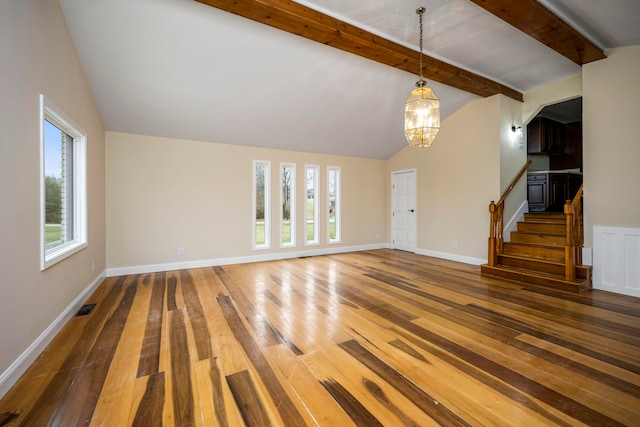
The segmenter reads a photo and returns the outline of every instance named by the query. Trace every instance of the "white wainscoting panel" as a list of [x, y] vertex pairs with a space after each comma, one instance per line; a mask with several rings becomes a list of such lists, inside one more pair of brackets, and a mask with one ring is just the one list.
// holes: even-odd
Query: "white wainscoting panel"
[[593, 288], [638, 297], [640, 297], [640, 229], [609, 227], [603, 227], [595, 226], [593, 233]]

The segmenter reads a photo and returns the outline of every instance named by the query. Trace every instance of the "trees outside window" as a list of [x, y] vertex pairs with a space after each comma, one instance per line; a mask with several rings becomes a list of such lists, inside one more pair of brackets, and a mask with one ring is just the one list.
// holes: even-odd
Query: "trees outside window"
[[45, 269], [87, 246], [86, 169], [86, 134], [45, 97], [41, 95], [41, 248], [41, 269]]
[[270, 247], [270, 196], [269, 192], [270, 174], [270, 162], [266, 161], [253, 161], [253, 213], [253, 249], [265, 249]]
[[281, 245], [283, 247], [296, 246], [296, 241], [295, 232], [296, 228], [295, 195], [295, 164], [287, 163], [283, 163], [280, 168], [281, 172], [281, 201], [280, 205]]

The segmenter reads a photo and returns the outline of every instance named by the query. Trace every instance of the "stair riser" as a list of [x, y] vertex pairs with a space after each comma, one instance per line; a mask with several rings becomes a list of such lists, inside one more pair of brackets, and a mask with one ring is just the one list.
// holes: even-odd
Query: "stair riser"
[[509, 254], [525, 256], [556, 261], [564, 261], [564, 247], [550, 247], [546, 248], [538, 247], [534, 247], [522, 245], [518, 245], [517, 243], [504, 243], [504, 253]]
[[541, 245], [560, 246], [564, 247], [566, 243], [566, 237], [564, 236], [547, 235], [524, 233], [516, 232], [512, 232], [510, 236], [512, 242], [527, 243], [532, 243]]
[[[540, 272], [554, 274], [561, 276], [565, 274], [565, 265], [551, 264], [532, 259], [522, 260], [524, 259], [515, 259], [498, 255], [498, 264], [522, 269], [531, 270], [535, 272]], [[576, 266], [576, 278], [579, 279], [585, 280], [589, 279], [589, 270], [582, 266]]]
[[545, 233], [550, 233], [561, 234], [566, 232], [566, 225], [564, 224], [543, 223], [527, 222], [519, 222], [516, 229], [520, 232], [532, 232], [544, 234]]
[[532, 259], [523, 260], [521, 259], [515, 259], [506, 257], [498, 256], [498, 264], [505, 266], [508, 266], [523, 269], [559, 275], [564, 275], [564, 266], [555, 264], [549, 264]]
[[525, 213], [524, 216], [525, 221], [545, 222], [554, 223], [566, 223], [566, 216], [563, 214], [547, 214]]

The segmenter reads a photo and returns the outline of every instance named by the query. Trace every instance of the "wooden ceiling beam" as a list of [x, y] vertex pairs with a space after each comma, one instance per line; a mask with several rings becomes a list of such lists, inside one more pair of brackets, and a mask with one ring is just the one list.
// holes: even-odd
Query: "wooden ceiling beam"
[[[414, 74], [419, 67], [418, 52], [292, 1], [282, 0], [196, 0], [202, 3], [323, 44]], [[427, 79], [441, 83], [484, 97], [501, 94], [519, 101], [523, 100], [522, 93], [489, 79], [424, 54], [423, 76]]]
[[603, 59], [607, 56], [594, 44], [536, 0], [470, 0], [475, 4], [491, 13], [521, 31], [581, 66], [587, 63]]

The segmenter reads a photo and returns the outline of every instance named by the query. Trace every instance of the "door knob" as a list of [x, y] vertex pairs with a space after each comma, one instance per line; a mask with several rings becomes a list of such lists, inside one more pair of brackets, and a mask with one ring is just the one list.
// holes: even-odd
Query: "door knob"
[[408, 211], [413, 213], [414, 211], [414, 209], [412, 209], [408, 210]]

